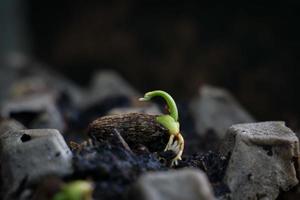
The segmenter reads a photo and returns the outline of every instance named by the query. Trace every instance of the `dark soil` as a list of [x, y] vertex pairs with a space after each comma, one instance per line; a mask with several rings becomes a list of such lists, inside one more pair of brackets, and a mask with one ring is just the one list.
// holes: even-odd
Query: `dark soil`
[[[206, 153], [200, 153], [199, 143], [192, 143], [193, 137], [187, 137], [186, 143], [189, 144], [189, 151], [198, 149], [197, 154], [189, 154], [186, 152], [179, 164], [175, 168], [170, 167], [170, 161], [175, 157], [175, 153], [171, 151], [164, 152], [163, 150], [169, 136], [165, 129], [161, 127], [153, 121], [153, 116], [141, 114], [127, 114], [128, 115], [102, 117], [96, 120], [90, 124], [88, 131], [89, 136], [91, 136], [93, 142], [78, 146], [74, 149], [74, 161], [75, 173], [67, 179], [90, 179], [94, 181], [96, 186], [94, 194], [94, 199], [126, 199], [127, 190], [137, 179], [140, 175], [147, 171], [159, 171], [173, 169], [178, 169], [186, 167], [198, 168], [204, 171], [207, 175], [212, 184], [216, 196], [226, 195], [230, 191], [222, 181], [227, 164], [227, 159], [217, 153], [210, 151]], [[120, 140], [115, 133], [116, 129], [120, 130], [121, 136], [129, 146], [129, 150]]]
[[[95, 119], [96, 116], [104, 116], [93, 121], [88, 127], [86, 131], [92, 142], [86, 142], [80, 145], [73, 145], [74, 159], [74, 174], [65, 180], [86, 179], [90, 179], [95, 183], [94, 198], [107, 200], [114, 199], [126, 199], [127, 192], [131, 185], [136, 181], [139, 176], [148, 171], [161, 171], [189, 167], [201, 169], [206, 173], [213, 187], [215, 195], [218, 197], [228, 194], [230, 192], [228, 188], [222, 181], [227, 164], [227, 159], [217, 153], [218, 146], [221, 142], [213, 131], [209, 131], [201, 138], [196, 132], [192, 117], [187, 111], [187, 104], [183, 103], [178, 106], [180, 114], [181, 130], [185, 140], [185, 148], [183, 158], [175, 168], [170, 167], [171, 160], [175, 157], [175, 153], [171, 151], [164, 152], [163, 150], [168, 141], [169, 135], [166, 129], [155, 121], [155, 116], [140, 114], [133, 114], [117, 116], [105, 116], [106, 113], [111, 109], [118, 106], [125, 107], [131, 103], [124, 97], [116, 97], [104, 101], [94, 108], [86, 109], [78, 119]], [[122, 138], [129, 147], [129, 150], [116, 135], [118, 131]], [[78, 128], [86, 127], [87, 121], [79, 121], [80, 125]], [[79, 134], [72, 134], [75, 136]]]
[[134, 154], [128, 151], [121, 146], [119, 146], [108, 144], [98, 143], [91, 146], [86, 146], [78, 152], [75, 152], [74, 161], [75, 172], [71, 179], [86, 179], [84, 178], [92, 179], [95, 183], [94, 199], [99, 199], [120, 199], [124, 199], [124, 196], [129, 186], [144, 172], [149, 171], [167, 170], [167, 167], [160, 162], [156, 154], [144, 153]]
[[225, 157], [220, 155], [220, 154], [210, 151], [208, 152], [203, 154], [197, 153], [190, 156], [184, 156], [182, 161], [179, 162], [178, 166], [176, 166], [176, 170], [177, 169], [185, 167], [189, 167], [198, 168], [204, 171], [208, 177], [213, 187], [215, 195], [218, 197], [226, 194], [230, 192], [229, 188], [222, 182], [223, 176], [224, 178], [226, 168], [228, 163], [228, 159]]
[[[85, 110], [78, 110], [71, 106], [66, 106], [63, 104], [69, 104], [66, 99], [61, 100], [60, 104], [64, 109], [64, 115], [68, 128], [64, 136], [68, 143], [69, 143], [74, 155], [73, 161], [74, 169], [74, 173], [62, 180], [56, 177], [52, 178], [47, 178], [37, 185], [32, 187], [34, 191], [32, 199], [50, 199], [64, 182], [80, 179], [85, 179], [93, 181], [95, 185], [95, 189], [93, 195], [94, 199], [108, 200], [113, 199], [126, 199], [128, 190], [135, 181], [144, 173], [148, 171], [164, 171], [172, 169], [179, 169], [187, 167], [197, 168], [203, 170], [207, 175], [213, 187], [215, 195], [218, 197], [226, 195], [229, 191], [227, 187], [222, 181], [227, 164], [227, 159], [217, 153], [218, 145], [220, 142], [212, 130], [207, 132], [203, 138], [197, 135], [194, 127], [193, 120], [188, 112], [185, 104], [179, 104], [181, 128], [182, 134], [185, 139], [185, 149], [182, 159], [176, 167], [170, 167], [171, 160], [175, 157], [175, 153], [171, 151], [163, 152], [164, 148], [168, 141], [169, 135], [167, 130], [155, 121], [155, 116], [140, 114], [133, 114], [111, 117], [108, 116], [96, 119], [88, 127], [88, 122], [95, 119], [98, 116], [104, 116], [111, 109], [115, 107], [124, 107], [130, 105], [129, 100], [124, 97], [118, 97], [105, 100], [94, 107], [89, 108]], [[87, 126], [88, 128], [85, 132], [83, 131]]]
[[[161, 154], [145, 152], [131, 153], [121, 146], [101, 143], [95, 143], [97, 144], [84, 146], [81, 150], [75, 149], [74, 152], [74, 161], [75, 173], [67, 179], [92, 179], [95, 183], [94, 199], [126, 199], [127, 191], [131, 185], [139, 176], [147, 171], [162, 171], [171, 169], [167, 163], [161, 161]], [[222, 196], [229, 192], [229, 191], [226, 185], [222, 183], [222, 180], [227, 163], [226, 158], [222, 157], [218, 154], [211, 152], [204, 154], [197, 154], [183, 157], [183, 159], [175, 169], [179, 169], [185, 167], [192, 167], [201, 169], [207, 174], [211, 182], [216, 196]]]

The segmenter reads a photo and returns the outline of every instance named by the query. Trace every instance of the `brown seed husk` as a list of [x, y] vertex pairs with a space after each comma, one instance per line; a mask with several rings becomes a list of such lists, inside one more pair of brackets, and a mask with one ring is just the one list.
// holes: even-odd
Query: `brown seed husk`
[[143, 145], [147, 147], [151, 152], [163, 151], [168, 141], [169, 137], [168, 130], [156, 121], [157, 116], [153, 115], [144, 114], [138, 113], [127, 113], [129, 114], [112, 115], [99, 118], [92, 122], [89, 126], [88, 130], [88, 134], [91, 138], [100, 142], [115, 143], [118, 139], [115, 133], [115, 129], [117, 130], [128, 144], [134, 152], [138, 146]]

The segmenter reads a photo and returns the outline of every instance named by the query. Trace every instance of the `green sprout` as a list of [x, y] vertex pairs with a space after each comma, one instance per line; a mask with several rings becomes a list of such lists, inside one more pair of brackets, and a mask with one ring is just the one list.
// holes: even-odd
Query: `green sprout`
[[53, 197], [53, 200], [90, 200], [92, 199], [93, 185], [91, 182], [82, 180], [78, 180], [69, 183], [63, 186], [61, 190]]
[[159, 96], [163, 98], [167, 103], [169, 114], [165, 115], [160, 115], [156, 117], [156, 121], [166, 128], [169, 132], [170, 136], [168, 143], [165, 148], [165, 151], [169, 150], [173, 150], [176, 154], [176, 156], [172, 161], [172, 165], [176, 165], [178, 164], [178, 160], [181, 160], [182, 152], [183, 154], [184, 144], [184, 140], [180, 132], [180, 125], [178, 121], [178, 112], [176, 104], [174, 100], [167, 92], [160, 90], [156, 90], [154, 91], [148, 92], [143, 96], [145, 97], [138, 99], [141, 101], [148, 101], [152, 99], [154, 97]]

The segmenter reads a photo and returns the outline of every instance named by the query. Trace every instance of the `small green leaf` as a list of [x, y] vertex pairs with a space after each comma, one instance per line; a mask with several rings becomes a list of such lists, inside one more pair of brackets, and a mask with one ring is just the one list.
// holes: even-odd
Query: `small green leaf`
[[174, 135], [179, 133], [179, 123], [176, 121], [169, 115], [163, 115], [156, 117], [156, 120], [166, 128], [168, 129], [170, 134], [174, 134]]
[[60, 192], [57, 193], [53, 198], [53, 200], [90, 200], [92, 199], [91, 194], [92, 196], [93, 186], [91, 182], [81, 180], [77, 180], [69, 183], [63, 186]]

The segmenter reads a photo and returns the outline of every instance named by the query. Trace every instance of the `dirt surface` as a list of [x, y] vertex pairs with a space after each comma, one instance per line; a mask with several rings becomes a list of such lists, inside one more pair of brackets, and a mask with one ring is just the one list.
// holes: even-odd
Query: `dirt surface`
[[[182, 159], [176, 167], [170, 167], [170, 160], [175, 157], [175, 153], [171, 151], [164, 152], [163, 150], [169, 136], [165, 129], [154, 121], [155, 116], [140, 114], [127, 114], [123, 115], [108, 116], [100, 118], [91, 123], [87, 132], [91, 138], [90, 142], [86, 142], [81, 145], [73, 146], [75, 171], [73, 175], [67, 178], [68, 180], [83, 179], [90, 179], [94, 181], [96, 186], [94, 194], [94, 199], [122, 199], [126, 199], [127, 190], [139, 176], [147, 171], [159, 171], [189, 167], [198, 168], [204, 171], [207, 175], [212, 184], [216, 196], [226, 195], [229, 191], [226, 185], [221, 182], [227, 165], [227, 159], [215, 152], [209, 151], [207, 153], [185, 154]], [[120, 131], [121, 135], [128, 147], [125, 146], [115, 132], [116, 129]], [[189, 149], [197, 149], [197, 143], [191, 143]], [[186, 143], [190, 142], [191, 137], [187, 137]], [[191, 144], [195, 145], [193, 148]]]
[[[85, 146], [81, 149], [74, 150], [75, 155], [74, 159], [75, 173], [67, 180], [84, 179], [89, 179], [94, 181], [96, 186], [94, 194], [94, 199], [122, 199], [126, 199], [126, 193], [131, 184], [143, 173], [147, 171], [160, 171], [174, 169], [169, 166], [167, 162], [162, 162], [161, 154], [145, 152], [132, 153], [128, 151], [123, 147], [118, 145], [112, 145], [108, 143], [97, 143], [90, 146]], [[222, 196], [229, 192], [229, 191], [226, 185], [222, 183], [222, 180], [227, 163], [227, 159], [213, 152], [209, 152], [206, 154], [199, 154], [183, 157], [183, 159], [175, 169], [179, 169], [185, 167], [191, 167], [198, 168], [205, 171], [211, 182], [216, 196]], [[174, 156], [169, 151], [169, 155]]]
[[75, 152], [74, 163], [75, 171], [71, 179], [90, 179], [95, 181], [95, 189], [94, 195], [95, 199], [124, 199], [125, 197], [126, 191], [132, 182], [133, 183], [139, 176], [139, 175], [147, 171], [167, 170], [167, 168], [161, 164], [158, 158], [155, 154], [144, 153], [134, 154], [128, 151], [121, 146], [102, 143], [98, 143], [91, 146], [86, 146], [78, 152]]

